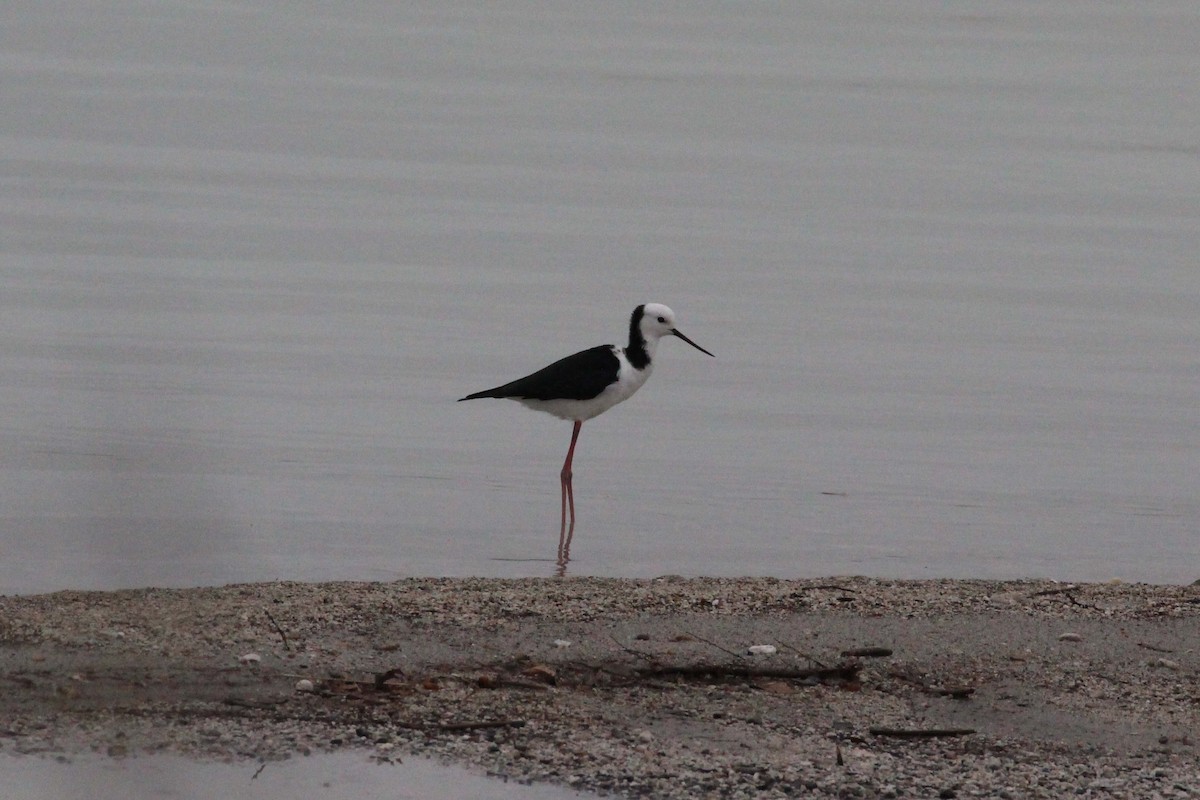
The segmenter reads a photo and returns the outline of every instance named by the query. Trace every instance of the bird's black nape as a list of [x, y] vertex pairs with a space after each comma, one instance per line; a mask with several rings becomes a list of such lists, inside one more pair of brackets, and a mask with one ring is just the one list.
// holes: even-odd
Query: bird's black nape
[[636, 307], [632, 313], [630, 320], [630, 327], [629, 342], [625, 352], [626, 356], [633, 367], [639, 370], [645, 369], [650, 362], [649, 356], [646, 350], [646, 342], [640, 327], [645, 311], [645, 303]]

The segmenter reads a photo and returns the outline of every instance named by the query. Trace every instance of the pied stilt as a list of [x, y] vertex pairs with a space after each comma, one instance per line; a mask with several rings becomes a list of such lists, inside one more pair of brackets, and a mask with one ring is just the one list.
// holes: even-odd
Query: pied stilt
[[571, 441], [560, 475], [562, 495], [562, 526], [560, 532], [560, 564], [565, 555], [563, 551], [569, 508], [571, 532], [575, 522], [572, 479], [573, 455], [582, 424], [632, 396], [646, 381], [650, 375], [658, 342], [664, 335], [676, 336], [707, 355], [714, 355], [675, 329], [675, 314], [669, 307], [656, 303], [648, 303], [635, 308], [630, 319], [628, 345], [623, 348], [613, 345], [601, 345], [570, 355], [518, 380], [490, 389], [471, 394], [459, 399], [498, 398], [513, 399], [532, 409], [546, 412], [562, 419], [575, 421]]

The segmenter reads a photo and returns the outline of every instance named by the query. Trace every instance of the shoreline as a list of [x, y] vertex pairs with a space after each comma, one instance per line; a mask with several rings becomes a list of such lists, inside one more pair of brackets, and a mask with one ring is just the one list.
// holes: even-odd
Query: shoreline
[[[273, 760], [352, 747], [387, 757], [413, 753], [477, 767], [507, 779], [541, 781], [622, 797], [973, 797], [1058, 797], [1090, 788], [1111, 797], [1200, 797], [1200, 585], [1059, 584], [1051, 581], [711, 578], [407, 579], [386, 583], [268, 583], [192, 589], [148, 589], [0, 597], [1, 714], [0, 754], [98, 751], [115, 757], [164, 750], [203, 757]], [[748, 648], [764, 644], [775, 653], [751, 655]]]

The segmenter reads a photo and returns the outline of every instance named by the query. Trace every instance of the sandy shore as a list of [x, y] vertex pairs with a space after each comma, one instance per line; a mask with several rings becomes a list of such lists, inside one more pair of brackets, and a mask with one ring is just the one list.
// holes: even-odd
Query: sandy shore
[[[662, 578], [650, 581], [574, 578], [559, 580], [412, 579], [393, 583], [259, 584], [207, 589], [61, 593], [0, 599], [0, 753], [95, 750], [117, 756], [164, 749], [207, 756], [271, 759], [335, 748], [369, 748], [385, 758], [416, 751], [479, 767], [509, 778], [556, 782], [586, 791], [632, 797], [1062, 797], [1079, 793], [1118, 798], [1200, 797], [1200, 586], [1070, 585], [1042, 582], [714, 579]], [[749, 653], [769, 644], [775, 653]]]

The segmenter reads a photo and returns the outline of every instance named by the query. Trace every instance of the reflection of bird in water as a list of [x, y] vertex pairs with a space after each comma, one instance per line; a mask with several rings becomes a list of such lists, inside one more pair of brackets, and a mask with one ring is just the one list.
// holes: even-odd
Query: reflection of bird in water
[[518, 380], [464, 397], [459, 401], [481, 398], [504, 398], [516, 400], [529, 408], [546, 412], [563, 419], [575, 421], [571, 441], [561, 472], [562, 506], [559, 553], [559, 569], [565, 569], [575, 522], [572, 477], [573, 454], [583, 421], [592, 419], [631, 396], [646, 382], [653, 368], [653, 360], [659, 340], [668, 335], [678, 337], [702, 352], [713, 355], [675, 329], [675, 313], [664, 304], [650, 303], [635, 307], [630, 319], [629, 344], [623, 348], [613, 345], [601, 345], [570, 355]]

